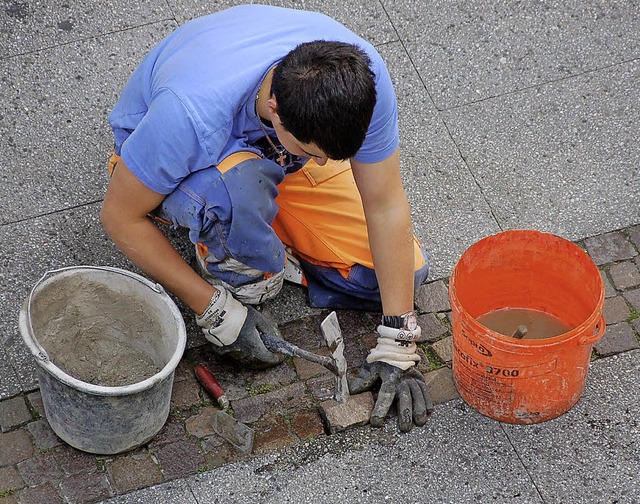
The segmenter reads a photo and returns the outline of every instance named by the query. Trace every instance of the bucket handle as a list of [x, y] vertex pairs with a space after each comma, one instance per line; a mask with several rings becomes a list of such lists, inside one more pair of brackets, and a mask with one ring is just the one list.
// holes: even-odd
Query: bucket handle
[[32, 324], [31, 309], [33, 296], [36, 289], [48, 276], [65, 271], [79, 269], [90, 269], [102, 271], [109, 271], [129, 277], [143, 284], [160, 294], [165, 292], [164, 288], [158, 283], [153, 283], [147, 280], [125, 270], [118, 269], [105, 266], [104, 267], [90, 266], [70, 266], [46, 271], [33, 287], [30, 292], [27, 300], [26, 311], [26, 321], [31, 338], [34, 345], [38, 351], [37, 358], [46, 363], [50, 361], [49, 357], [46, 351], [40, 344], [35, 336]]
[[605, 319], [602, 313], [600, 315], [594, 331], [592, 335], [583, 335], [578, 339], [578, 343], [584, 345], [591, 345], [595, 343], [601, 339], [606, 329], [606, 324]]

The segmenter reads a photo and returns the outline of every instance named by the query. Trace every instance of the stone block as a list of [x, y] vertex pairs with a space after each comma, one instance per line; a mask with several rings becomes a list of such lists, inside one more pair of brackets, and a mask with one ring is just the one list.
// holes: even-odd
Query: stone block
[[258, 395], [232, 402], [232, 406], [237, 420], [246, 424], [258, 421], [267, 411], [284, 413], [298, 408], [305, 401], [306, 395], [306, 389], [303, 383], [298, 382], [267, 393]]
[[421, 330], [421, 336], [418, 342], [432, 342], [437, 341], [440, 337], [448, 332], [448, 328], [434, 313], [427, 313], [417, 317]]
[[626, 290], [640, 285], [640, 271], [634, 261], [625, 261], [612, 265], [609, 269], [609, 273], [615, 286], [618, 290]]
[[309, 316], [285, 324], [280, 327], [281, 334], [284, 339], [302, 348], [309, 350], [320, 348], [326, 345], [325, 341], [320, 329], [320, 325], [323, 319], [318, 316]]
[[448, 296], [448, 288], [442, 279], [421, 285], [415, 297], [415, 305], [420, 311], [427, 312], [440, 312], [449, 310], [450, 306]]
[[624, 352], [630, 350], [640, 348], [638, 341], [635, 336], [631, 327], [628, 323], [624, 322], [607, 326], [605, 333], [601, 340], [594, 344], [594, 349], [599, 356], [604, 357]]
[[199, 438], [203, 438], [214, 434], [212, 419], [213, 412], [218, 409], [214, 407], [206, 407], [199, 413], [187, 419], [185, 423], [186, 430], [189, 434]]
[[344, 338], [346, 339], [360, 335], [369, 332], [376, 324], [369, 313], [360, 311], [340, 310], [336, 312], [341, 331]]
[[54, 432], [46, 419], [42, 419], [29, 423], [26, 427], [33, 437], [36, 447], [40, 450], [48, 450], [62, 444], [63, 442]]
[[0, 447], [3, 447], [0, 451], [0, 467], [17, 464], [22, 461], [32, 457], [35, 451], [31, 438], [26, 430], [21, 429], [5, 433], [0, 433]]
[[69, 504], [80, 504], [97, 501], [111, 497], [113, 494], [105, 473], [98, 471], [80, 473], [69, 476], [60, 482], [60, 489], [64, 497]]
[[25, 485], [17, 470], [15, 466], [8, 466], [0, 469], [0, 496], [3, 492], [6, 493], [17, 490], [25, 486]]
[[350, 396], [346, 403], [343, 404], [331, 399], [324, 401], [320, 404], [320, 413], [325, 423], [326, 429], [332, 434], [348, 429], [347, 428], [368, 424], [374, 405], [373, 395], [369, 392]]
[[459, 398], [459, 394], [455, 386], [453, 379], [453, 373], [451, 368], [444, 367], [437, 370], [426, 373], [424, 375], [425, 382], [429, 391], [430, 396], [434, 404], [440, 404], [453, 399]]
[[53, 454], [58, 464], [66, 474], [70, 475], [85, 472], [96, 470], [96, 456], [76, 449], [66, 444], [63, 444], [53, 449]]
[[170, 415], [166, 423], [160, 431], [147, 445], [151, 448], [178, 441], [184, 438], [185, 434], [185, 430], [184, 425], [180, 422], [172, 415]]
[[51, 482], [48, 482], [37, 486], [23, 489], [18, 494], [20, 504], [62, 504], [65, 502]]
[[598, 266], [609, 263], [633, 258], [637, 253], [633, 245], [622, 232], [616, 231], [588, 238], [585, 241], [586, 248], [590, 256]]
[[452, 361], [453, 354], [452, 341], [452, 337], [448, 336], [432, 344], [432, 348], [440, 360], [445, 363], [448, 363]]
[[115, 488], [118, 494], [122, 494], [130, 491], [148, 487], [164, 481], [159, 467], [145, 451], [134, 455], [130, 455], [119, 457], [106, 463], [106, 467]]
[[33, 392], [27, 395], [27, 400], [34, 415], [36, 419], [45, 417], [45, 412], [41, 394], [38, 390], [38, 392]]
[[335, 379], [333, 374], [325, 374], [311, 379], [306, 382], [306, 384], [312, 395], [317, 401], [324, 401], [333, 398], [335, 394]]
[[614, 324], [625, 321], [630, 316], [630, 311], [625, 299], [621, 296], [616, 296], [616, 297], [605, 299], [603, 310], [604, 317], [607, 324]]
[[241, 459], [248, 456], [244, 454], [239, 450], [219, 436], [213, 436], [204, 439], [201, 444], [204, 454], [207, 468], [212, 469]]
[[638, 312], [640, 312], [640, 288], [628, 291], [624, 293], [624, 297], [631, 306]]
[[195, 474], [207, 464], [200, 450], [199, 443], [191, 440], [182, 440], [164, 445], [154, 449], [153, 452], [160, 464], [165, 480], [170, 480], [184, 477]]
[[297, 437], [304, 441], [310, 438], [315, 438], [324, 434], [324, 428], [322, 420], [317, 410], [318, 409], [304, 409], [291, 416], [291, 429]]
[[[296, 357], [293, 360], [295, 366], [296, 372], [299, 378], [303, 380], [306, 380], [313, 377], [330, 372], [327, 368], [317, 363], [312, 362]], [[328, 349], [321, 349], [314, 352], [323, 355], [328, 355], [329, 353]]]
[[617, 293], [617, 292], [611, 281], [608, 276], [605, 272], [601, 270], [600, 274], [602, 278], [605, 290], [605, 298], [614, 297]]
[[48, 481], [60, 479], [64, 476], [64, 472], [59, 466], [53, 454], [50, 452], [46, 453], [40, 454], [28, 459], [21, 462], [17, 465], [18, 470], [23, 480], [30, 486], [34, 486]]
[[4, 400], [0, 402], [0, 430], [3, 432], [7, 432], [13, 428], [28, 422], [33, 419], [23, 396], [18, 396], [13, 398]]
[[639, 252], [640, 252], [640, 225], [636, 225], [627, 229], [627, 232], [631, 241], [636, 247]]
[[261, 422], [256, 426], [255, 437], [253, 449], [253, 453], [258, 454], [263, 454], [272, 450], [285, 448], [295, 445], [298, 439], [291, 431], [291, 426], [288, 417], [277, 415]]
[[174, 382], [172, 391], [171, 404], [172, 408], [187, 409], [201, 404], [202, 400], [199, 394], [199, 388], [198, 381], [186, 379]]

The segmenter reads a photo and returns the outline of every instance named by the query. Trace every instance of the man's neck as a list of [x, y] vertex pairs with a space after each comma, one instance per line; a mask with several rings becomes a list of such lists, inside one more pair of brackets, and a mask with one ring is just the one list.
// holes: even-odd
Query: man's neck
[[256, 109], [258, 116], [266, 121], [271, 122], [271, 115], [268, 107], [267, 102], [271, 95], [271, 86], [273, 74], [275, 67], [272, 67], [266, 75], [262, 82], [258, 92], [258, 96], [256, 102]]

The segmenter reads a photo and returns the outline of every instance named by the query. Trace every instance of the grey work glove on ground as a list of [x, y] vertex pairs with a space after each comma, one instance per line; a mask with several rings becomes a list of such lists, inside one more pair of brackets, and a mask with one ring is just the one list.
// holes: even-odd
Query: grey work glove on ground
[[355, 394], [370, 390], [381, 380], [381, 385], [375, 405], [370, 418], [371, 425], [375, 427], [382, 427], [386, 417], [395, 399], [397, 406], [398, 428], [403, 432], [409, 432], [414, 425], [421, 426], [425, 424], [429, 415], [433, 410], [433, 404], [421, 373], [414, 369], [403, 370], [397, 367], [382, 361], [366, 362], [361, 368], [357, 377], [349, 377], [349, 385], [350, 393]]
[[270, 352], [263, 343], [260, 334], [265, 333], [281, 338], [277, 327], [253, 307], [243, 305], [238, 301], [224, 288], [218, 286], [218, 291], [214, 295], [207, 309], [200, 315], [196, 315], [196, 320], [208, 341], [213, 343], [212, 348], [219, 355], [230, 357], [245, 367], [260, 369], [276, 365], [284, 360], [284, 356]]

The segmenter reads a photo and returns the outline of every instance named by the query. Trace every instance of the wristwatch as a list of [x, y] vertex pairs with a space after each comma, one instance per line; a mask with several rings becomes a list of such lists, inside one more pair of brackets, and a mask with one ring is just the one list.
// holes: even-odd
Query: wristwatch
[[417, 327], [417, 320], [416, 315], [414, 311], [410, 311], [400, 316], [382, 316], [382, 325], [388, 327], [399, 329], [405, 329], [410, 331], [414, 331]]

